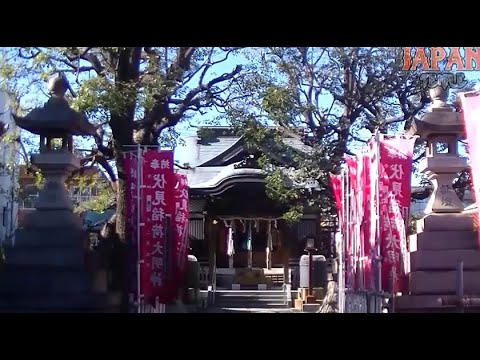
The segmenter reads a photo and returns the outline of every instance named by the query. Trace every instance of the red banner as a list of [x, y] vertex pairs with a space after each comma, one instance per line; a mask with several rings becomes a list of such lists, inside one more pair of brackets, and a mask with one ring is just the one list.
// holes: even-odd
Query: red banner
[[[480, 198], [480, 92], [471, 92], [460, 94], [464, 124], [465, 124], [465, 130], [467, 137], [469, 158], [475, 197], [478, 206]], [[477, 221], [479, 215], [477, 210]]]
[[[382, 290], [399, 291], [404, 291], [406, 286], [405, 279], [405, 262], [408, 258], [401, 253], [406, 251], [406, 223], [408, 225], [411, 200], [411, 183], [412, 161], [415, 139], [397, 137], [388, 139], [381, 139], [379, 144], [380, 162], [379, 174], [380, 230], [382, 265]], [[400, 217], [403, 226], [398, 226]]]
[[188, 220], [189, 216], [188, 203], [188, 192], [187, 179], [185, 175], [175, 174], [176, 178], [175, 197], [175, 208], [174, 229], [176, 249], [177, 258], [176, 261], [176, 265], [177, 277], [179, 281], [183, 278], [188, 252]]
[[345, 261], [346, 267], [346, 272], [345, 287], [354, 288], [357, 286], [356, 278], [357, 270], [357, 239], [356, 224], [359, 223], [357, 203], [358, 186], [357, 177], [357, 162], [355, 157], [346, 157], [347, 173], [347, 185], [346, 198], [345, 200], [348, 204], [346, 215], [346, 257]]
[[360, 174], [360, 188], [363, 191], [359, 191], [362, 196], [362, 201], [361, 205], [362, 209], [362, 216], [360, 221], [361, 251], [362, 277], [362, 284], [364, 288], [370, 290], [374, 289], [372, 282], [371, 271], [372, 247], [370, 243], [370, 235], [372, 216], [370, 204], [371, 200], [370, 195], [370, 191], [372, 178], [370, 176], [371, 166], [371, 156], [368, 154], [363, 154], [360, 158], [362, 162], [362, 170]]
[[143, 185], [141, 213], [141, 244], [140, 248], [141, 270], [140, 282], [142, 295], [149, 301], [154, 301], [157, 296], [160, 303], [166, 303], [176, 297], [178, 284], [175, 278], [174, 267], [175, 258], [174, 235], [172, 231], [173, 217], [175, 209], [174, 191], [176, 180], [173, 170], [173, 151], [166, 151], [148, 150], [143, 153]]
[[338, 226], [340, 231], [343, 231], [343, 205], [342, 200], [343, 196], [342, 191], [342, 177], [343, 176], [339, 175], [330, 174], [330, 183], [332, 191], [333, 196], [337, 210], [338, 222]]

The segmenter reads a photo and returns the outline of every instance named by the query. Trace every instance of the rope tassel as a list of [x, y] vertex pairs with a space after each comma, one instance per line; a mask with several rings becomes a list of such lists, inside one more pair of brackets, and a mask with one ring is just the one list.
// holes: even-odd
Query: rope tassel
[[272, 268], [271, 255], [271, 251], [273, 250], [272, 233], [272, 225], [271, 221], [268, 222], [267, 233], [267, 240], [266, 255], [266, 259], [267, 269], [271, 269]]
[[229, 224], [228, 225], [227, 246], [227, 255], [230, 257], [232, 257], [235, 253], [233, 237], [233, 231], [231, 223]]

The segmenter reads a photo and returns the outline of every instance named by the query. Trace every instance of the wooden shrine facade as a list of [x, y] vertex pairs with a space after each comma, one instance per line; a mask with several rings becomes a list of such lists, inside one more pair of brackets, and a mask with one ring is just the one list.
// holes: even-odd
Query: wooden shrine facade
[[191, 252], [203, 266], [208, 266], [211, 275], [215, 269], [282, 269], [285, 276], [290, 266], [297, 264], [304, 251], [306, 236], [314, 236], [317, 240], [317, 247], [327, 258], [333, 256], [331, 240], [335, 225], [327, 219], [322, 219], [318, 211], [313, 210], [306, 214], [302, 220], [295, 224], [287, 224], [281, 217], [287, 208], [267, 197], [265, 193], [264, 174], [255, 164], [255, 155], [247, 152], [240, 137], [235, 137], [229, 128], [208, 128], [210, 135], [208, 139], [193, 138], [187, 140], [187, 146], [192, 149], [191, 159], [188, 163], [192, 169], [185, 171], [189, 182], [190, 210], [189, 235]]

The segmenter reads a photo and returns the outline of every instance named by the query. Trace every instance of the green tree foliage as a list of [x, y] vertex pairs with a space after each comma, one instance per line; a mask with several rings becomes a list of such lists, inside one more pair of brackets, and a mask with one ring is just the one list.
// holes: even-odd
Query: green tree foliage
[[[125, 191], [122, 161], [126, 146], [136, 144], [150, 145], [159, 143], [159, 139], [163, 139], [166, 146], [176, 139], [175, 126], [181, 121], [190, 120], [194, 114], [203, 114], [205, 110], [213, 107], [222, 108], [230, 101], [229, 89], [240, 77], [242, 68], [236, 65], [216, 74], [217, 68], [236, 52], [238, 48], [207, 48], [185, 47], [174, 48], [134, 47], [57, 47], [53, 48], [31, 47], [27, 48], [4, 48], [0, 50], [0, 83], [17, 101], [17, 107], [21, 105], [21, 110], [26, 111], [41, 104], [46, 98], [38, 95], [46, 92], [45, 80], [54, 73], [61, 72], [67, 76], [71, 88], [69, 94], [72, 107], [85, 113], [90, 121], [102, 128], [96, 140], [97, 151], [101, 153], [102, 159], [114, 160], [118, 174], [117, 195], [117, 236], [125, 242], [125, 220], [124, 215]], [[111, 137], [107, 145], [103, 141], [104, 134]]]
[[76, 205], [74, 211], [78, 213], [81, 213], [89, 210], [97, 212], [102, 212], [109, 208], [113, 205], [113, 200], [115, 197], [114, 191], [108, 181], [97, 172], [92, 174], [77, 174], [68, 181], [73, 186], [75, 186], [77, 191], [81, 193], [86, 189], [90, 188], [95, 190], [95, 194], [87, 200], [74, 201]]
[[[420, 114], [429, 101], [426, 89], [419, 81], [418, 72], [402, 72], [401, 48], [319, 48], [291, 47], [287, 48], [248, 49], [254, 70], [234, 87], [237, 92], [243, 94], [243, 98], [232, 103], [229, 109], [229, 119], [246, 138], [252, 148], [261, 149], [266, 153], [260, 162], [267, 173], [267, 190], [269, 195], [291, 205], [291, 210], [285, 217], [295, 221], [306, 206], [319, 205], [323, 211], [330, 211], [332, 207], [331, 197], [329, 193], [329, 173], [338, 171], [344, 155], [357, 152], [353, 145], [363, 143], [374, 132], [390, 133], [402, 130], [401, 126], [408, 126], [416, 115]], [[304, 146], [292, 148], [285, 136], [295, 140]], [[313, 191], [304, 188], [308, 183]]]

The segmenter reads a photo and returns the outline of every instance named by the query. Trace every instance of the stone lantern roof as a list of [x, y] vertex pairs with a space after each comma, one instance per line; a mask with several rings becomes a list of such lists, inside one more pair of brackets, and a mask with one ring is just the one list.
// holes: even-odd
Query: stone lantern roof
[[454, 107], [447, 103], [449, 93], [449, 89], [443, 89], [440, 85], [430, 90], [430, 97], [432, 100], [432, 104], [425, 115], [420, 119], [416, 118], [411, 127], [407, 132], [408, 135], [419, 135], [421, 139], [426, 139], [434, 135], [455, 135], [459, 137], [464, 137], [464, 126], [460, 115], [461, 114], [455, 111]]
[[69, 104], [65, 98], [65, 94], [68, 89], [68, 83], [63, 75], [58, 75], [49, 79], [48, 87], [51, 97], [43, 107], [34, 109], [24, 117], [13, 115], [16, 124], [22, 128], [32, 133], [42, 136], [54, 138], [61, 138], [67, 136], [77, 135], [84, 136], [94, 136], [96, 130], [94, 126], [88, 122], [87, 118], [82, 114], [70, 108]]

